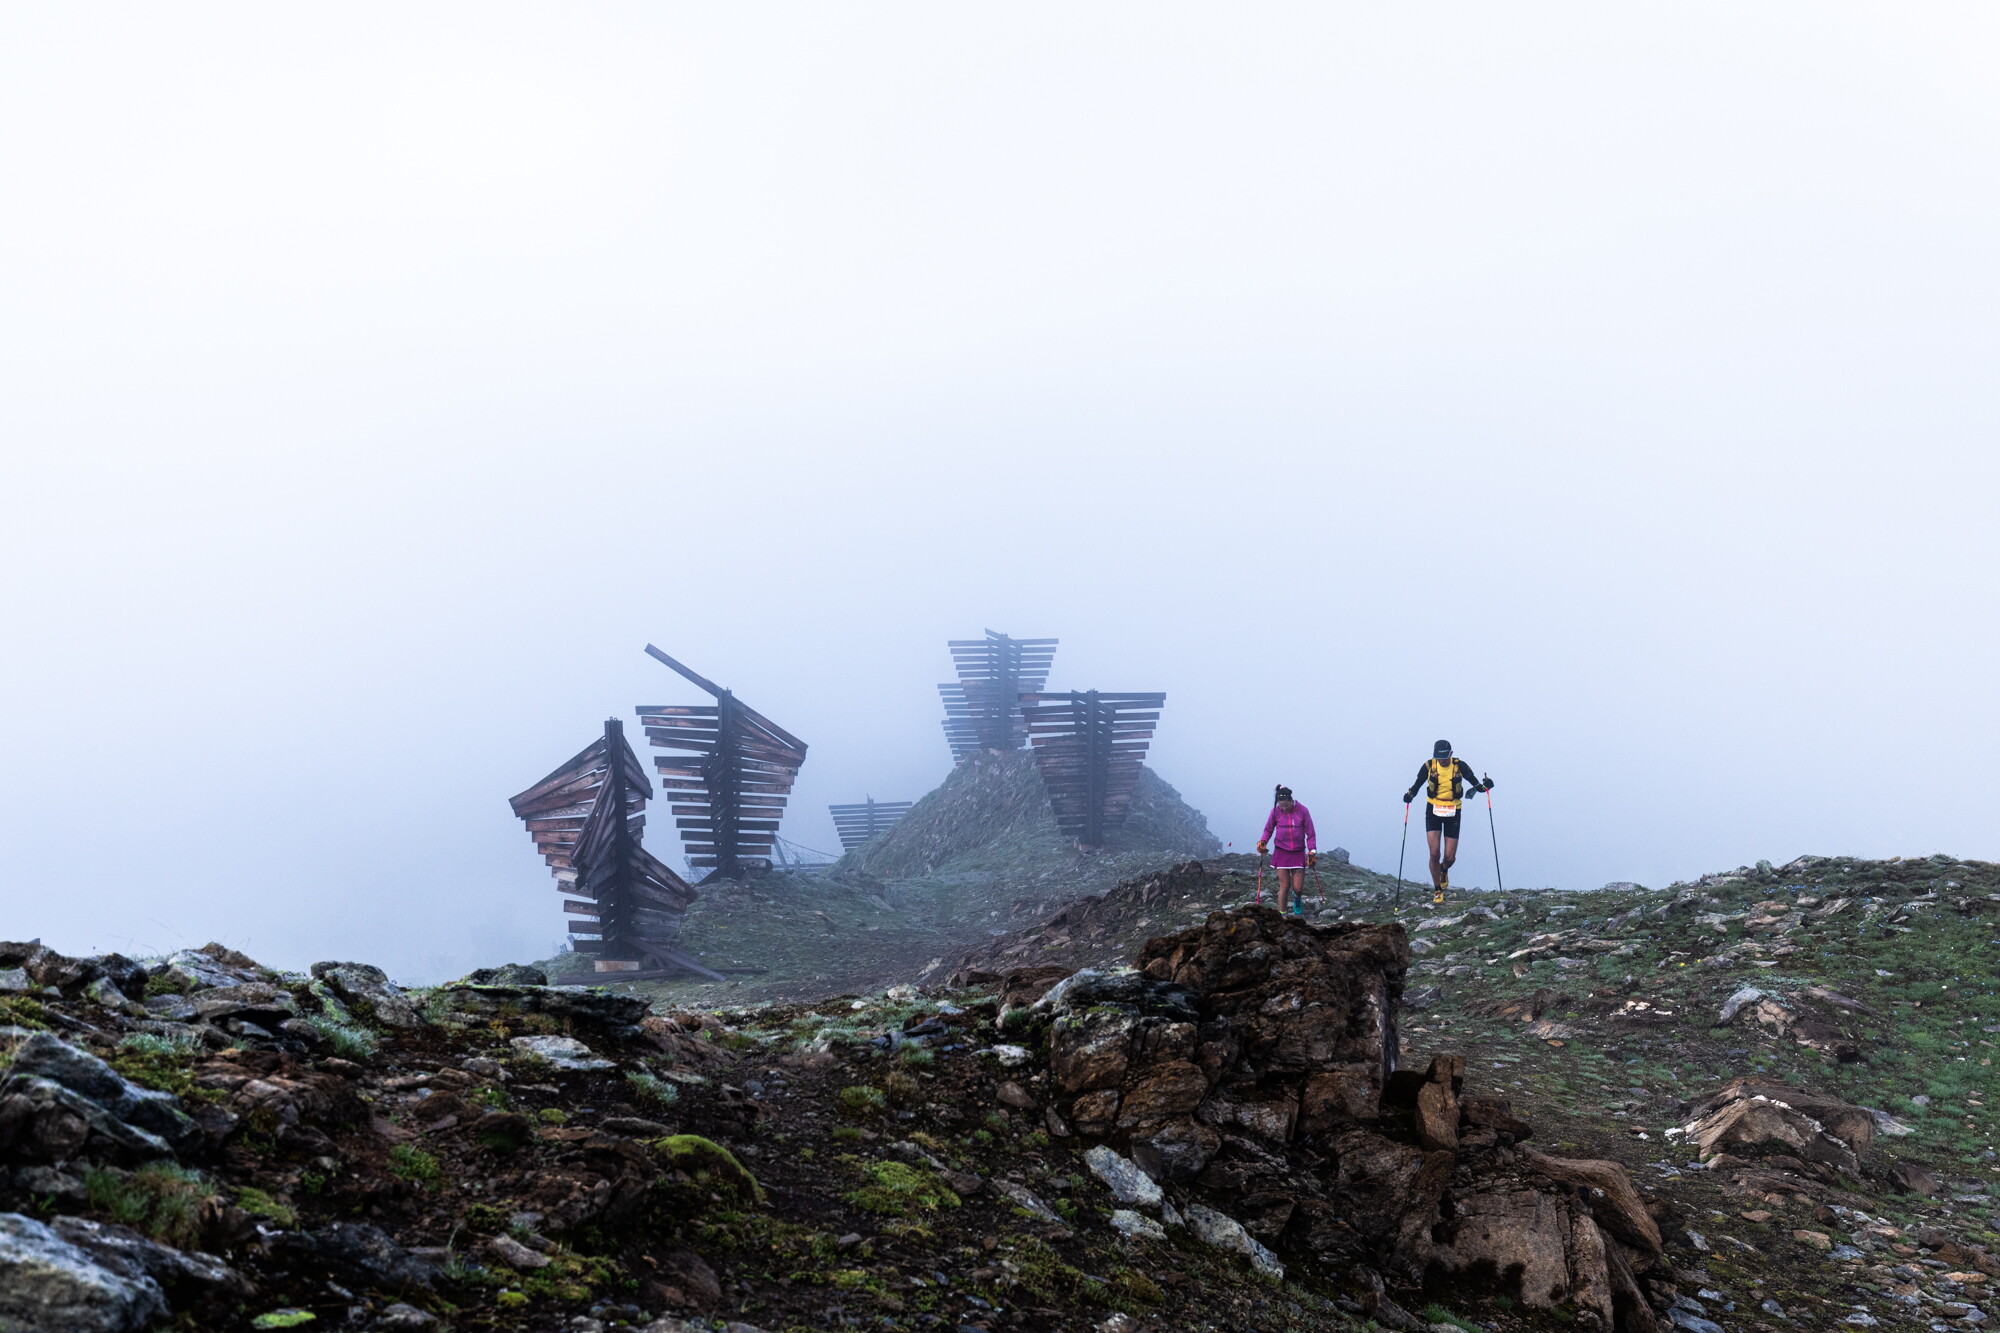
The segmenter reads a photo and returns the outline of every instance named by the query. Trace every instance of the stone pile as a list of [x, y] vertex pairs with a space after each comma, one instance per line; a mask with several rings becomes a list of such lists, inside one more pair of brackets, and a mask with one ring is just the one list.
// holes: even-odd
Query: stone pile
[[[1411, 1291], [1427, 1283], [1505, 1294], [1530, 1309], [1568, 1308], [1580, 1326], [1608, 1333], [1649, 1333], [1658, 1326], [1648, 1299], [1671, 1290], [1644, 1284], [1663, 1253], [1658, 1225], [1620, 1165], [1554, 1158], [1519, 1146], [1532, 1132], [1501, 1100], [1468, 1094], [1464, 1058], [1439, 1055], [1422, 1070], [1402, 1069], [1396, 1019], [1411, 955], [1400, 924], [1311, 926], [1260, 906], [1212, 914], [1203, 925], [1147, 942], [1129, 974], [1080, 974], [1054, 985], [1036, 1004], [1049, 1012], [1050, 1132], [1095, 1143], [1087, 1160], [1119, 1197], [1170, 1222], [1200, 1219], [1196, 1237], [1242, 1253], [1263, 1272], [1290, 1262], [1364, 1278], [1356, 1308], [1391, 1326], [1421, 1326], [1390, 1298], [1390, 1283]], [[1157, 1204], [1103, 1154], [1126, 1158], [1159, 1192]]]

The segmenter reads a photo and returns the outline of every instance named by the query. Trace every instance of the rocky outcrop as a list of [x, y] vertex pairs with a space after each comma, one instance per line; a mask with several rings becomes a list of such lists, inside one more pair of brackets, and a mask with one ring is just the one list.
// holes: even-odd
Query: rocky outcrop
[[1871, 1146], [1877, 1129], [1874, 1113], [1838, 1098], [1783, 1083], [1738, 1077], [1697, 1103], [1680, 1132], [1705, 1161], [1783, 1157], [1805, 1163], [1821, 1172], [1854, 1177], [1860, 1173], [1861, 1156]]
[[[1468, 1093], [1465, 1058], [1440, 1054], [1420, 1069], [1401, 1070], [1396, 1018], [1411, 954], [1399, 925], [1310, 926], [1266, 907], [1214, 913], [1202, 926], [1147, 942], [1129, 974], [1080, 973], [1056, 984], [1034, 1007], [1049, 1010], [1050, 1128], [1095, 1142], [1085, 1158], [1121, 1201], [1149, 1209], [1152, 1196], [1126, 1173], [1128, 1165], [1161, 1190], [1160, 1211], [1179, 1208], [1219, 1245], [1245, 1255], [1261, 1273], [1295, 1262], [1333, 1273], [1378, 1271], [1414, 1290], [1427, 1283], [1506, 1294], [1531, 1309], [1569, 1309], [1579, 1326], [1607, 1333], [1648, 1333], [1657, 1326], [1638, 1279], [1662, 1258], [1661, 1235], [1637, 1189], [1615, 1162], [1565, 1160], [1518, 1147], [1532, 1132], [1503, 1100]], [[1378, 1318], [1400, 1307], [1380, 1293], [1363, 1293]]]
[[560, 1021], [601, 1027], [626, 1028], [639, 1023], [651, 1009], [647, 999], [587, 988], [519, 983], [483, 983], [461, 982], [440, 988], [435, 1000], [453, 1012], [484, 1018], [500, 1015], [543, 1014]]
[[411, 1029], [422, 1027], [425, 1021], [421, 1008], [416, 999], [390, 981], [382, 969], [368, 964], [348, 962], [315, 962], [310, 969], [312, 977], [334, 995], [349, 1010], [367, 1020], [390, 1028]]
[[141, 1087], [125, 1079], [103, 1061], [44, 1031], [23, 1042], [0, 1085], [0, 1157], [17, 1162], [65, 1162], [78, 1157], [127, 1164], [174, 1157], [200, 1140], [200, 1129], [170, 1094]]

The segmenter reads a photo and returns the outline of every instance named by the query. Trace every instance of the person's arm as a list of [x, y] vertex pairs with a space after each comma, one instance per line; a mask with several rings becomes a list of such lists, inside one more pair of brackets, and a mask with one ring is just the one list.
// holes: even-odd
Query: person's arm
[[1278, 814], [1277, 808], [1274, 804], [1269, 814], [1257, 844], [1257, 850], [1260, 855], [1266, 850], [1277, 820]]
[[1316, 832], [1309, 808], [1301, 806], [1302, 826], [1305, 842], [1305, 846], [1308, 851], [1316, 852]]
[[1418, 769], [1416, 779], [1412, 785], [1406, 792], [1403, 799], [1405, 804], [1411, 803], [1417, 793], [1424, 785], [1428, 776], [1428, 764], [1422, 764]]
[[1472, 765], [1462, 759], [1458, 761], [1466, 776], [1470, 793], [1475, 794], [1487, 789], [1487, 785], [1480, 780]]

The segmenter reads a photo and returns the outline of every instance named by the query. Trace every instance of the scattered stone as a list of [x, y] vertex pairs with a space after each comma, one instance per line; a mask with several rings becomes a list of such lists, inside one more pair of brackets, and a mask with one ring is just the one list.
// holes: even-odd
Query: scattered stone
[[1086, 1165], [1110, 1190], [1115, 1200], [1121, 1204], [1157, 1209], [1163, 1201], [1164, 1195], [1159, 1185], [1133, 1162], [1106, 1146], [1096, 1145], [1085, 1152], [1084, 1157]]
[[1025, 1047], [1009, 1044], [997, 1044], [985, 1052], [996, 1058], [1003, 1067], [1016, 1068], [1030, 1063], [1034, 1058], [1033, 1053]]
[[1261, 1276], [1273, 1281], [1283, 1281], [1285, 1267], [1271, 1251], [1251, 1236], [1242, 1224], [1223, 1214], [1199, 1204], [1189, 1206], [1187, 1215], [1190, 1228], [1198, 1239], [1215, 1248], [1244, 1256]]
[[377, 1330], [416, 1330], [432, 1328], [438, 1324], [436, 1317], [407, 1303], [397, 1302], [384, 1309], [371, 1326]]
[[536, 1270], [546, 1267], [552, 1262], [549, 1258], [508, 1235], [502, 1234], [491, 1238], [486, 1245], [486, 1250], [501, 1262], [517, 1270]]
[[1126, 1209], [1117, 1209], [1111, 1214], [1110, 1223], [1114, 1230], [1129, 1239], [1162, 1241], [1166, 1240], [1166, 1231], [1160, 1223], [1137, 1212]]
[[1038, 1220], [1061, 1226], [1067, 1225], [1063, 1218], [1026, 1188], [1010, 1181], [996, 1180], [990, 1182], [993, 1189], [1011, 1201], [1019, 1208]]
[[1035, 1099], [1018, 1083], [1010, 1081], [999, 1085], [996, 1094], [997, 1100], [1004, 1105], [1015, 1109], [1026, 1110], [1034, 1109], [1036, 1105]]
[[1828, 1251], [1832, 1246], [1832, 1239], [1827, 1233], [1806, 1229], [1798, 1229], [1791, 1232], [1793, 1239], [1822, 1251]]
[[542, 1059], [559, 1070], [578, 1071], [601, 1070], [615, 1068], [615, 1062], [599, 1057], [582, 1041], [573, 1037], [547, 1035], [511, 1038], [510, 1045], [521, 1055]]

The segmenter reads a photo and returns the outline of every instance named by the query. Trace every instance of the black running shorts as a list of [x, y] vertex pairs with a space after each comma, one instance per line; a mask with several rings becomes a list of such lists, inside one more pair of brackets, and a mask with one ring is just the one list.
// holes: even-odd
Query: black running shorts
[[1425, 825], [1426, 832], [1441, 832], [1445, 838], [1455, 840], [1459, 837], [1461, 814], [1455, 814], [1449, 817], [1441, 817], [1427, 806]]

